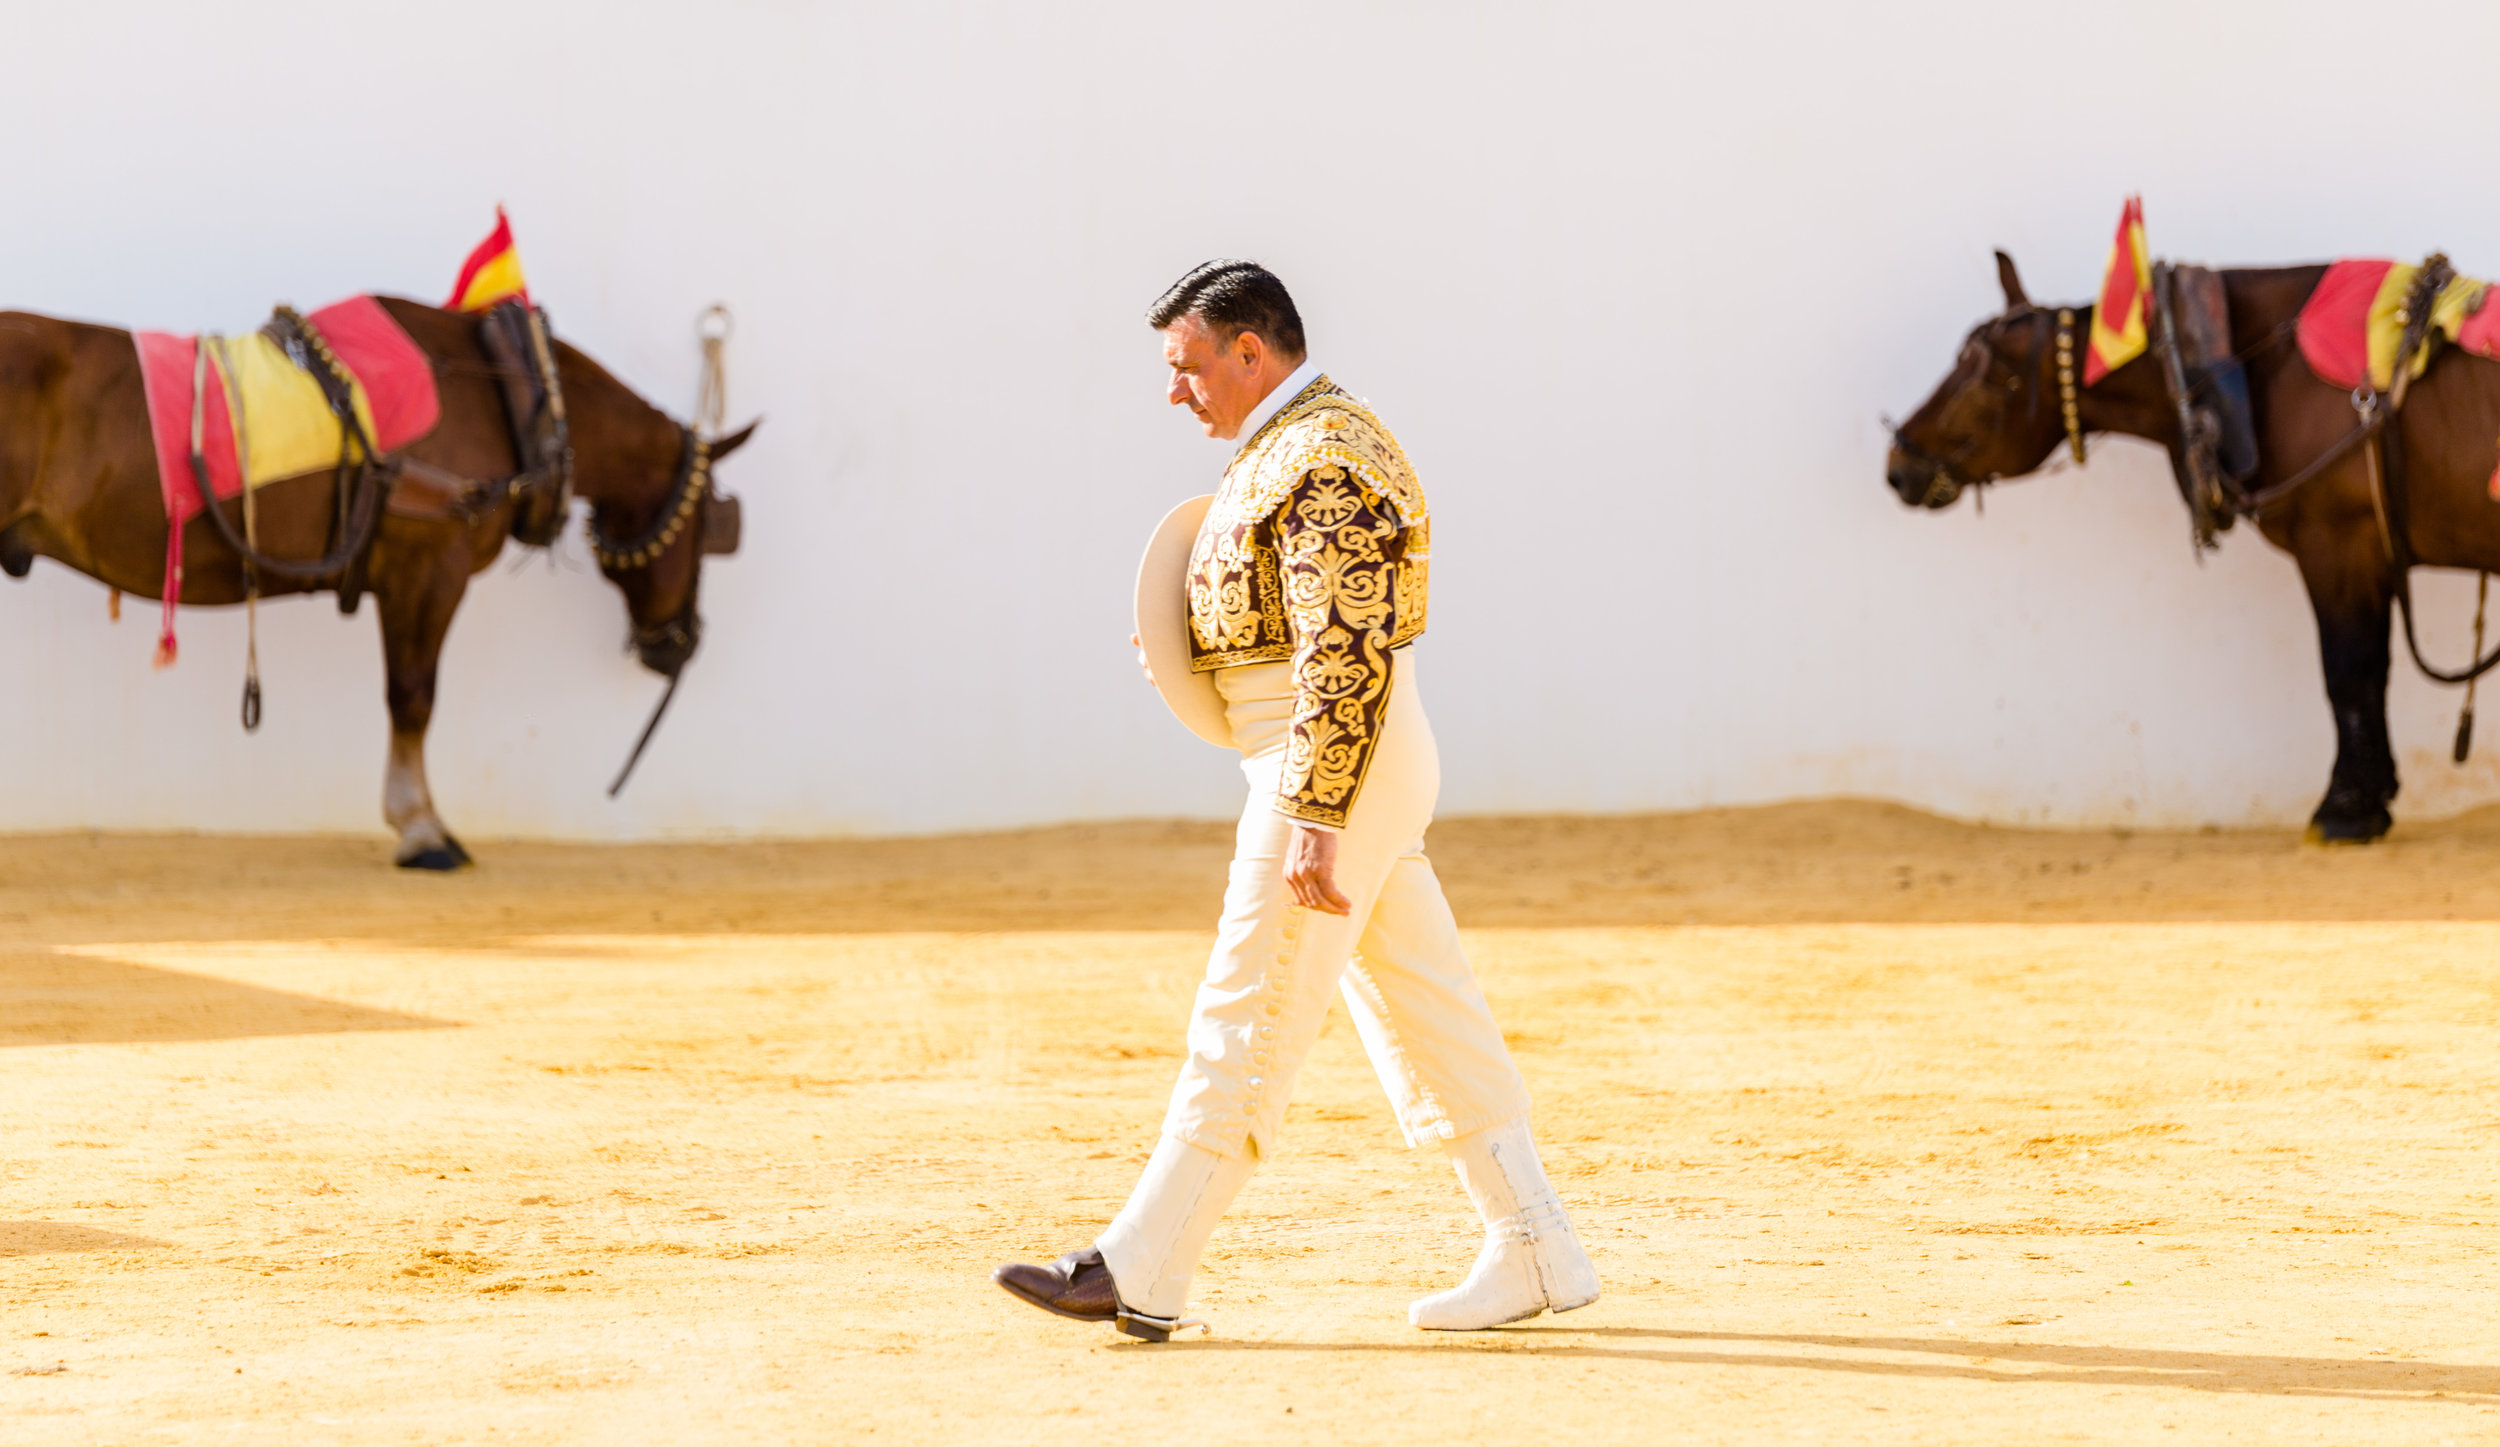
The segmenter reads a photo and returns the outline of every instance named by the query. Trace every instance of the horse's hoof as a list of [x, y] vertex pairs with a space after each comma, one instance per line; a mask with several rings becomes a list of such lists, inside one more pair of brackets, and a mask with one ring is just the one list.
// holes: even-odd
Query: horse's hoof
[[457, 852], [455, 846], [429, 848], [396, 861], [399, 868], [446, 872], [455, 871], [470, 862], [464, 852]]
[[2383, 813], [2375, 817], [2313, 820], [2304, 837], [2307, 843], [2331, 846], [2370, 844], [2384, 837], [2392, 826], [2392, 820]]
[[471, 855], [457, 839], [447, 834], [445, 838], [445, 847], [458, 865], [463, 867], [472, 865], [474, 861]]

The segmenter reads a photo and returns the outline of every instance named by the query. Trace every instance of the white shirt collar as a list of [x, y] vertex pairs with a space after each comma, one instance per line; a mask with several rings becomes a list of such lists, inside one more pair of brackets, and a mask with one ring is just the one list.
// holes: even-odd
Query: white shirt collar
[[1315, 361], [1307, 358], [1260, 401], [1245, 418], [1235, 438], [1236, 451], [1254, 438], [1262, 427], [1287, 403], [1297, 396], [1322, 374]]

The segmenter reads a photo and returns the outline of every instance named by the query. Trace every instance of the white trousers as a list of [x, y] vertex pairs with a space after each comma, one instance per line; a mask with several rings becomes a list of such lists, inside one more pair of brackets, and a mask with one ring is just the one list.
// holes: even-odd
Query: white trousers
[[1185, 1061], [1166, 1116], [1164, 1134], [1221, 1156], [1266, 1155], [1276, 1142], [1294, 1079], [1340, 991], [1410, 1145], [1464, 1135], [1525, 1116], [1528, 1094], [1460, 946], [1455, 922], [1422, 845], [1440, 785], [1437, 749], [1419, 696], [1411, 650], [1395, 656], [1390, 704], [1367, 776], [1340, 837], [1335, 882], [1354, 907], [1345, 918], [1295, 905], [1283, 876], [1284, 853], [1296, 823], [1273, 807], [1290, 722], [1291, 666], [1283, 662], [1236, 667], [1216, 673], [1249, 786], [1217, 939], [1195, 1001]]

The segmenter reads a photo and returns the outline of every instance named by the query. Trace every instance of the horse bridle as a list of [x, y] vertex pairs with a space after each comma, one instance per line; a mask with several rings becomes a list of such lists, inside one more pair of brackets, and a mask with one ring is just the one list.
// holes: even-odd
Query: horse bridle
[[654, 520], [641, 534], [623, 543], [610, 537], [599, 524], [596, 507], [586, 525], [593, 554], [602, 567], [612, 572], [630, 572], [651, 566], [675, 543], [699, 507], [711, 483], [710, 443], [681, 423], [681, 454], [669, 497]]
[[[596, 507], [585, 523], [590, 545], [598, 564], [614, 574], [648, 569], [678, 541], [711, 486], [710, 444], [689, 427], [681, 425], [681, 454], [669, 496], [654, 521], [635, 537], [621, 542], [614, 539], [599, 525]], [[696, 643], [693, 626], [687, 621], [693, 611], [691, 598], [678, 615], [654, 626], [632, 630], [636, 648], [663, 646], [691, 653]]]
[[[2053, 325], [2054, 356], [2062, 422], [2071, 454], [2079, 465], [2086, 457], [2074, 363], [2074, 310], [2062, 307], [2053, 312], [2028, 304], [1975, 333], [1971, 339], [1987, 353], [1978, 384], [1983, 385], [2002, 357], [1992, 336], [1999, 326], [2017, 320]], [[1966, 489], [1981, 489], [1995, 479], [1966, 476], [1955, 467], [1956, 460], [1930, 452], [1908, 439], [1900, 425], [1891, 428], [1893, 446], [1930, 469], [1931, 483], [1924, 502], [1933, 507], [1950, 502]], [[2036, 422], [2040, 405], [2041, 389], [2028, 387], [2026, 423]]]
[[[585, 524], [594, 557], [610, 573], [626, 573], [649, 568], [679, 540], [711, 486], [711, 445], [692, 428], [681, 424], [681, 454], [669, 496], [652, 523], [640, 534], [620, 543], [600, 527], [596, 505]], [[630, 777], [673, 700], [698, 641], [694, 593], [690, 588], [684, 605], [675, 616], [649, 628], [634, 627], [630, 641], [636, 649], [663, 647], [677, 654], [679, 662], [617, 776], [605, 792], [614, 799]]]

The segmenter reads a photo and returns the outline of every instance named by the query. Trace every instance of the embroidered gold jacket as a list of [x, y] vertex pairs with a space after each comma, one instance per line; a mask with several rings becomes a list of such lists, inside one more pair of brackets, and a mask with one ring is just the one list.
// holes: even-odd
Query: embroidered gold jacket
[[1342, 829], [1373, 756], [1392, 683], [1390, 653], [1425, 631], [1430, 528], [1423, 490], [1397, 441], [1371, 412], [1323, 374], [1284, 405], [1238, 451], [1195, 540], [1188, 577], [1192, 670], [1200, 672], [1290, 658], [1296, 695], [1277, 807], [1291, 818]]

